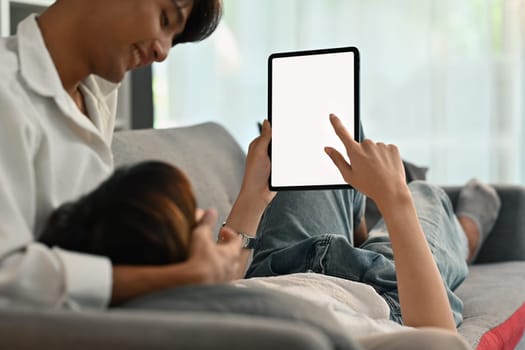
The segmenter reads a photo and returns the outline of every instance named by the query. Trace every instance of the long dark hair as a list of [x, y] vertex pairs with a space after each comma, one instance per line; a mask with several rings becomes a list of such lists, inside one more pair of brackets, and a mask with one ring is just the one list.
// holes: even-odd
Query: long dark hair
[[175, 167], [163, 162], [150, 161], [117, 169], [113, 175], [92, 192], [73, 202], [62, 205], [51, 214], [38, 241], [50, 246], [58, 246], [64, 249], [109, 257], [113, 264], [140, 265], [158, 265], [179, 262], [187, 259], [191, 232], [195, 224], [196, 201], [189, 181], [185, 175]]

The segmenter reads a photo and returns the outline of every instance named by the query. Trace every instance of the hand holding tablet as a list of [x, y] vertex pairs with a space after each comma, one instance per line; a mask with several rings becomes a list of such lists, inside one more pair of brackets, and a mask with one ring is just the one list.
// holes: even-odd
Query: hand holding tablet
[[328, 118], [331, 113], [335, 114], [348, 126], [352, 126], [354, 139], [359, 141], [359, 51], [355, 47], [271, 54], [268, 64], [269, 82], [268, 86], [269, 120], [272, 125], [272, 139], [270, 147], [271, 167], [270, 190], [350, 188], [324, 150], [327, 145], [339, 150], [341, 154], [346, 154], [343, 144], [334, 132]]

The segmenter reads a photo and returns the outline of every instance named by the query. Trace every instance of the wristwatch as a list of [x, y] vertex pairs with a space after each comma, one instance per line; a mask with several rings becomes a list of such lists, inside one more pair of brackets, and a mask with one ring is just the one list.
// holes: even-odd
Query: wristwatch
[[[242, 242], [242, 248], [249, 249], [254, 249], [257, 241], [257, 237], [252, 235], [247, 234], [243, 232], [241, 232], [234, 230], [237, 234], [241, 236]], [[226, 226], [226, 222], [222, 223], [222, 227]]]

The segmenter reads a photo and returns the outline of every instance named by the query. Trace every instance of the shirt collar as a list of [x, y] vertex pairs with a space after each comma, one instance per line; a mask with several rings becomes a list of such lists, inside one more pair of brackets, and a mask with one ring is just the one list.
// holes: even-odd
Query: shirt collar
[[21, 75], [28, 85], [36, 92], [41, 95], [49, 97], [57, 96], [64, 92], [59, 76], [53, 61], [45, 45], [43, 37], [36, 21], [36, 15], [33, 14], [24, 20], [18, 25], [17, 32]]

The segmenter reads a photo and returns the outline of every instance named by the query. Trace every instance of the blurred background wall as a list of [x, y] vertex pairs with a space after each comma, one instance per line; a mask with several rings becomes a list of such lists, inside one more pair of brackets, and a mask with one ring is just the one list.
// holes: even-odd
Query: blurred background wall
[[225, 11], [222, 23], [210, 39], [198, 44], [188, 44], [175, 47], [167, 61], [153, 66], [154, 125], [159, 128], [215, 120], [228, 128], [245, 149], [257, 132], [256, 123], [267, 116], [267, 58], [272, 52], [345, 46], [357, 46], [361, 52], [361, 116], [367, 137], [380, 141], [398, 144], [405, 159], [430, 168], [428, 176], [431, 181], [442, 184], [460, 184], [473, 176], [495, 183], [525, 183], [525, 112], [523, 103], [525, 96], [524, 64], [525, 0], [224, 0]]

